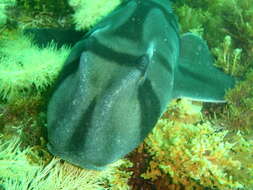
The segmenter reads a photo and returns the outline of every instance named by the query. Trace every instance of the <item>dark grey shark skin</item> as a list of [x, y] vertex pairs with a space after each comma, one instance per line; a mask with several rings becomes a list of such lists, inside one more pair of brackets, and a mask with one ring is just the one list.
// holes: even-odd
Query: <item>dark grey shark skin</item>
[[123, 157], [139, 145], [153, 128], [165, 109], [171, 98], [184, 97], [206, 101], [223, 101], [225, 90], [233, 86], [233, 79], [212, 66], [212, 59], [206, 44], [199, 38], [191, 34], [186, 34], [180, 39], [177, 20], [171, 9], [169, 1], [165, 0], [127, 0], [99, 23], [74, 46], [63, 68], [49, 102], [47, 114], [48, 130], [48, 147], [51, 153], [67, 161], [83, 168], [101, 170], [107, 165]]

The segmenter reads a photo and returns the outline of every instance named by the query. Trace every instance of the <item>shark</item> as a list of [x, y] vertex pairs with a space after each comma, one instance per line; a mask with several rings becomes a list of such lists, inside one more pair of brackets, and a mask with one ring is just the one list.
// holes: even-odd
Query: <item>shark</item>
[[[122, 158], [138, 146], [152, 130], [172, 99], [183, 98], [206, 102], [225, 102], [224, 97], [225, 92], [234, 86], [235, 80], [214, 66], [214, 60], [205, 41], [197, 35], [190, 33], [180, 35], [177, 16], [173, 13], [170, 0], [126, 0], [98, 23], [89, 31], [84, 34], [73, 30], [63, 31], [52, 29], [46, 29], [36, 30], [40, 43], [45, 43], [53, 40], [62, 44], [73, 45], [71, 52], [65, 62], [50, 96], [47, 108], [48, 149], [54, 155], [79, 167], [94, 170], [103, 170], [110, 164]], [[27, 33], [35, 33], [34, 30]]]

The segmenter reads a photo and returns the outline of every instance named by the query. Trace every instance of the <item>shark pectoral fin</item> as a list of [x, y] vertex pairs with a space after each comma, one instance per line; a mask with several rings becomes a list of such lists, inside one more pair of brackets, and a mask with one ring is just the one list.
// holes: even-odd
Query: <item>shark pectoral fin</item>
[[25, 29], [23, 32], [24, 35], [29, 36], [33, 39], [34, 43], [40, 47], [44, 47], [46, 46], [53, 41], [55, 42], [58, 48], [59, 48], [64, 45], [72, 46], [77, 42], [84, 36], [85, 32], [81, 32], [71, 29], [67, 29], [47, 28], [31, 28], [29, 29]]
[[234, 86], [235, 81], [232, 77], [227, 75], [214, 66], [213, 63], [214, 62], [207, 45], [201, 38], [195, 35], [190, 33], [185, 33], [181, 38], [181, 47], [179, 61], [179, 65], [175, 73], [174, 90], [174, 98], [188, 98], [194, 100], [209, 102], [225, 102], [224, 97], [226, 90]]

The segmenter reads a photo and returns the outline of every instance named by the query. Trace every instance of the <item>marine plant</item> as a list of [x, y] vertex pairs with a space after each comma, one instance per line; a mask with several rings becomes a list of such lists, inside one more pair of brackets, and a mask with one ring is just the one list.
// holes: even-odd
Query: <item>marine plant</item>
[[225, 97], [228, 104], [227, 108], [222, 115], [221, 120], [225, 123], [227, 128], [244, 130], [249, 135], [253, 133], [252, 127], [253, 117], [253, 106], [252, 101], [253, 103], [252, 85], [253, 75], [252, 69], [253, 69], [251, 61], [245, 62], [248, 59], [245, 56], [246, 49], [238, 48], [233, 48], [233, 44], [231, 36], [225, 36], [223, 43], [218, 47], [213, 49], [214, 54], [217, 58], [216, 65], [224, 70], [224, 72], [228, 73], [234, 76], [238, 77], [238, 82], [234, 89], [228, 91]]
[[226, 98], [228, 100], [228, 104], [229, 112], [224, 114], [222, 120], [226, 119], [227, 126], [230, 126], [234, 128], [232, 129], [237, 129], [244, 130], [249, 135], [252, 137], [253, 133], [253, 80], [253, 70], [252, 70], [246, 74], [245, 80], [237, 84], [235, 88], [231, 90], [227, 93]]
[[[248, 133], [252, 128], [252, 124], [250, 124], [252, 120], [252, 112], [253, 106], [250, 104], [253, 97], [250, 91], [252, 91], [252, 87], [251, 82], [252, 82], [253, 54], [252, 46], [253, 48], [253, 5], [253, 0], [247, 0], [243, 1], [235, 0], [232, 1], [228, 0], [200, 1], [199, 0], [193, 1], [188, 0], [184, 1], [176, 1], [175, 6], [174, 7], [179, 17], [179, 23], [181, 24], [181, 28], [184, 32], [196, 29], [203, 28], [203, 35], [212, 50], [215, 60], [215, 64], [226, 72], [238, 78], [236, 88], [228, 92], [226, 98], [228, 103], [227, 109], [223, 109], [223, 114], [219, 111], [218, 115], [223, 115], [218, 122], [222, 122], [227, 129], [247, 129]], [[188, 15], [187, 19], [184, 15]], [[189, 22], [185, 22], [185, 20], [189, 20]], [[185, 14], [190, 12], [192, 14]]]
[[72, 6], [75, 11], [74, 15], [73, 16], [77, 31], [78, 30], [86, 30], [92, 27], [93, 26], [106, 15], [110, 12], [117, 6], [121, 3], [122, 0], [96, 0], [92, 1], [86, 0], [69, 0], [69, 4]]
[[231, 137], [227, 138], [229, 131], [225, 130], [218, 126], [216, 127], [206, 121], [201, 121], [201, 106], [197, 106], [186, 100], [182, 100], [172, 104], [162, 119], [158, 121], [157, 125], [150, 136], [145, 141], [149, 147], [148, 151], [152, 157], [147, 172], [141, 175], [147, 179], [155, 180], [164, 174], [171, 178], [173, 183], [184, 185], [188, 190], [199, 189], [203, 189], [207, 187], [214, 189], [230, 190], [235, 189], [251, 189], [253, 186], [253, 165], [250, 160], [253, 153], [251, 148], [253, 144], [253, 140], [247, 140], [239, 133]]
[[6, 23], [7, 17], [4, 11], [4, 6], [2, 3], [0, 6], [0, 26], [4, 25]]
[[62, 163], [59, 158], [55, 158], [45, 165], [41, 163], [33, 163], [28, 159], [35, 155], [33, 155], [33, 147], [21, 147], [20, 137], [13, 137], [10, 139], [5, 139], [1, 133], [0, 140], [0, 177], [1, 189], [10, 190], [10, 189], [25, 190], [44, 190], [48, 189], [59, 190], [73, 190], [77, 189], [90, 190], [97, 190], [102, 189], [115, 190], [115, 186], [117, 190], [129, 190], [126, 180], [130, 177], [131, 173], [129, 172], [122, 171], [122, 168], [132, 165], [126, 160], [121, 160], [103, 172], [99, 172], [81, 169], [66, 163]]
[[12, 6], [15, 4], [15, 0], [1, 0], [0, 5], [0, 27], [2, 27], [5, 23], [6, 25], [7, 20], [6, 9], [7, 7]]
[[70, 6], [68, 4], [67, 0], [17, 0], [17, 6], [23, 11], [29, 14], [30, 13], [31, 15], [31, 13], [35, 15], [35, 13], [48, 13], [53, 14], [53, 15], [58, 17], [60, 16], [64, 16], [72, 12], [72, 10]]
[[[221, 114], [219, 112], [218, 118], [207, 118], [201, 114], [205, 120], [196, 119], [196, 114], [184, 114], [192, 111], [192, 103], [188, 102], [188, 106], [182, 106], [182, 103], [175, 106], [175, 104], [170, 105], [170, 112], [166, 112], [164, 118], [158, 122], [157, 127], [146, 141], [149, 146], [148, 151], [152, 157], [149, 168], [142, 176], [145, 178], [154, 180], [166, 174], [172, 182], [182, 184], [188, 189], [204, 189], [208, 187], [212, 189], [252, 189], [253, 183], [252, 178], [253, 170], [251, 161], [252, 151], [252, 122], [253, 106], [252, 81], [253, 77], [252, 72], [252, 38], [253, 26], [251, 21], [253, 17], [253, 8], [251, 0], [239, 1], [216, 0], [214, 1], [176, 1], [175, 9], [179, 18], [180, 27], [182, 32], [196, 31], [205, 38], [211, 47], [216, 61], [216, 65], [221, 68], [227, 73], [241, 78], [235, 88], [229, 91], [225, 97], [228, 102], [227, 106]], [[187, 122], [192, 120], [192, 115], [195, 115], [195, 122]], [[208, 122], [208, 119], [216, 119]], [[243, 132], [238, 132], [238, 130], [243, 130]]]
[[180, 22], [179, 24], [181, 33], [192, 32], [201, 36], [203, 35], [204, 29], [204, 23], [205, 21], [208, 17], [209, 16], [207, 11], [204, 11], [200, 9], [196, 10], [192, 8], [185, 4], [184, 5], [177, 8], [175, 8], [176, 15], [178, 15]]
[[[159, 122], [154, 132], [146, 141], [149, 146], [148, 152], [153, 156], [148, 171], [142, 176], [153, 180], [162, 175], [172, 179], [174, 182], [189, 185], [189, 189], [195, 186], [200, 189], [206, 186], [223, 189], [237, 187], [246, 189], [244, 190], [252, 189], [252, 182], [253, 168], [251, 160], [252, 158], [252, 141], [245, 138], [243, 133], [231, 134], [220, 127], [216, 128], [209, 122], [199, 119], [204, 116], [200, 113], [201, 107], [183, 100], [183, 103], [175, 104], [170, 105], [170, 112], [166, 112], [164, 117]], [[209, 1], [205, 0], [185, 1], [176, 1], [175, 8], [181, 24], [182, 32], [192, 31], [202, 35], [213, 50], [218, 65], [230, 74], [237, 75], [245, 79], [242, 82], [238, 83], [235, 89], [231, 90], [226, 97], [228, 101], [228, 107], [223, 114], [222, 123], [226, 123], [228, 129], [231, 127], [238, 129], [247, 127], [248, 129], [252, 129], [253, 107], [252, 83], [253, 75], [249, 68], [252, 68], [253, 27], [252, 0], [239, 1], [219, 0]], [[38, 92], [45, 89], [48, 84], [53, 82], [43, 82], [36, 80], [41, 85], [36, 85], [30, 81], [26, 80], [29, 84], [17, 91], [13, 88], [14, 92], [3, 90], [1, 96], [8, 100], [16, 100], [32, 89]], [[49, 179], [62, 179], [66, 169], [60, 169], [52, 170], [53, 166], [61, 167], [63, 164], [55, 160], [47, 168], [46, 173], [53, 177]], [[2, 174], [0, 169], [0, 176], [5, 175], [4, 187], [12, 187], [8, 189], [21, 189], [19, 184], [7, 177], [7, 174]], [[74, 15], [77, 24], [77, 28], [84, 29], [91, 27], [96, 19], [95, 17], [91, 18], [88, 25], [80, 25], [84, 16], [77, 17], [78, 14]], [[24, 160], [19, 162], [17, 168], [13, 168], [8, 171], [15, 171], [20, 168], [20, 164], [28, 166], [20, 169], [37, 168]], [[14, 151], [16, 160], [26, 158], [24, 150], [18, 149]], [[20, 142], [12, 142], [15, 146], [9, 145], [2, 141], [0, 145], [4, 145], [5, 150], [14, 150]], [[78, 172], [73, 172], [67, 179], [73, 180], [73, 176], [83, 176]], [[107, 182], [119, 180], [121, 175], [114, 175], [113, 179], [109, 180], [104, 178]], [[2, 51], [2, 44], [8, 44], [1, 41], [0, 56], [5, 57]], [[118, 186], [113, 183], [105, 185], [116, 189]], [[120, 183], [124, 186], [128, 178], [124, 178]], [[13, 78], [10, 83], [6, 84], [11, 86], [16, 84]], [[40, 166], [35, 171], [43, 171], [44, 167]], [[27, 78], [26, 71], [19, 78]], [[78, 2], [71, 4], [75, 9]], [[64, 165], [69, 170], [73, 167]], [[50, 77], [42, 77], [43, 80], [49, 78], [54, 79]], [[6, 56], [14, 58], [14, 54]], [[3, 155], [11, 155], [5, 151]], [[52, 74], [56, 74], [44, 72], [45, 75]], [[5, 15], [1, 20], [6, 21]], [[22, 176], [23, 179], [31, 178]], [[35, 86], [43, 86], [39, 89]], [[197, 163], [203, 167], [197, 167]], [[76, 7], [76, 14], [79, 9]], [[101, 9], [106, 8], [101, 5]], [[89, 11], [88, 6], [85, 11]], [[121, 173], [124, 177], [125, 172]], [[13, 49], [13, 45], [9, 47]], [[40, 64], [48, 64], [44, 62]], [[244, 72], [248, 72], [247, 76]], [[220, 126], [217, 122], [216, 126]], [[188, 146], [185, 142], [189, 142]], [[30, 1], [25, 1], [29, 4]]]
[[214, 56], [215, 54], [217, 58], [216, 65], [224, 70], [224, 72], [225, 72], [234, 76], [237, 76], [241, 74], [239, 73], [245, 73], [243, 69], [245, 69], [245, 67], [242, 67], [244, 66], [240, 64], [242, 52], [242, 49], [238, 48], [232, 48], [232, 41], [231, 36], [227, 36], [229, 35], [225, 36], [223, 43], [221, 43], [220, 47], [214, 48], [213, 50]]
[[0, 89], [0, 95], [2, 99], [8, 101], [12, 101], [26, 95], [30, 94], [34, 92], [38, 94], [42, 92], [53, 82], [62, 66], [69, 52], [69, 48], [64, 46], [58, 50], [55, 44], [51, 43], [48, 47], [43, 48], [39, 48], [33, 44], [32, 40], [20, 34], [16, 34], [9, 37], [0, 41], [1, 45], [0, 52], [0, 80], [1, 84]]
[[253, 13], [252, 0], [247, 0], [243, 1], [237, 0], [225, 0], [203, 1], [193, 1], [188, 0], [184, 1], [176, 1], [175, 8], [179, 16], [179, 20], [181, 24], [186, 26], [184, 23], [184, 19], [183, 15], [185, 14], [181, 7], [187, 6], [193, 13], [194, 16], [200, 12], [208, 13], [205, 19], [200, 19], [204, 16], [198, 16], [199, 20], [203, 27], [204, 31], [204, 37], [207, 41], [209, 45], [213, 48], [220, 46], [226, 36], [230, 36], [232, 40], [234, 45], [229, 47], [232, 48], [236, 47], [243, 50], [242, 59], [240, 63], [245, 67], [252, 66], [251, 62], [252, 58], [253, 32]]

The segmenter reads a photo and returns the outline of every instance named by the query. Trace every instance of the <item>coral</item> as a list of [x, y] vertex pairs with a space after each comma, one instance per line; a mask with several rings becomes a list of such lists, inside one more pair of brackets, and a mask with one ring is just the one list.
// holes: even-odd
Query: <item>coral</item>
[[145, 140], [149, 147], [148, 150], [153, 157], [148, 170], [142, 176], [149, 179], [156, 180], [160, 175], [166, 174], [171, 177], [173, 182], [177, 184], [182, 184], [190, 190], [196, 188], [207, 187], [212, 188], [216, 188], [224, 190], [241, 189], [249, 189], [253, 187], [253, 166], [250, 159], [253, 154], [252, 150], [249, 148], [253, 146], [253, 141], [246, 141], [242, 135], [238, 134], [227, 140], [228, 131], [213, 126], [208, 122], [204, 122], [199, 119], [201, 114], [200, 110], [196, 109], [196, 104], [190, 111], [191, 103], [184, 100], [182, 101], [176, 110], [175, 104], [171, 109], [169, 109], [167, 114], [160, 120], [150, 136]]
[[11, 35], [11, 39], [6, 39], [1, 41], [0, 58], [0, 80], [1, 84], [0, 89], [0, 95], [2, 99], [9, 101], [13, 101], [34, 91], [38, 94], [42, 92], [49, 86], [50, 86], [56, 77], [70, 51], [68, 47], [63, 47], [58, 50], [55, 44], [51, 43], [48, 47], [41, 49], [34, 45], [30, 39], [24, 36], [20, 35], [12, 36]]
[[106, 15], [110, 12], [117, 6], [121, 3], [121, 0], [95, 0], [91, 1], [87, 0], [69, 0], [69, 4], [74, 8], [75, 12], [73, 16], [77, 31], [78, 30], [83, 30], [88, 29], [93, 26]]

